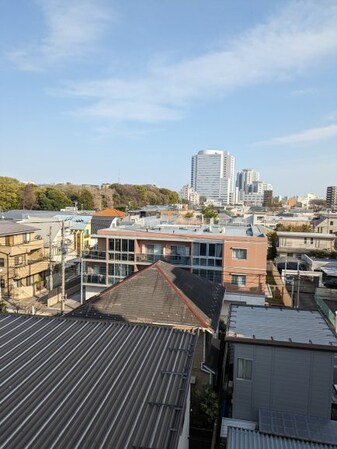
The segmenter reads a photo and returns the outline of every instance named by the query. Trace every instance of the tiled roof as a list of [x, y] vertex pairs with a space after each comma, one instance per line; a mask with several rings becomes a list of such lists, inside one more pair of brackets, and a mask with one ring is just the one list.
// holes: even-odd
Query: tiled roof
[[232, 305], [226, 337], [227, 340], [244, 342], [249, 343], [261, 343], [274, 345], [295, 346], [335, 351], [337, 350], [337, 339], [336, 335], [329, 327], [322, 316], [318, 311], [313, 311], [283, 308], [239, 305]]
[[182, 269], [166, 263], [162, 261], [158, 261], [146, 269], [137, 272], [120, 283], [110, 287], [96, 296], [90, 299], [82, 306], [74, 310], [70, 315], [85, 317], [111, 319], [123, 321], [152, 323], [203, 328], [216, 330], [218, 324], [225, 290], [222, 286], [212, 283]]
[[125, 217], [128, 215], [124, 212], [116, 209], [105, 209], [103, 210], [95, 213], [94, 216], [95, 217], [101, 216], [104, 217]]
[[177, 449], [184, 417], [196, 336], [192, 333], [161, 327], [43, 317], [32, 317], [12, 315], [0, 315], [1, 364], [0, 373], [0, 447], [6, 449], [38, 448], [87, 449], [129, 449], [133, 448], [164, 449]]

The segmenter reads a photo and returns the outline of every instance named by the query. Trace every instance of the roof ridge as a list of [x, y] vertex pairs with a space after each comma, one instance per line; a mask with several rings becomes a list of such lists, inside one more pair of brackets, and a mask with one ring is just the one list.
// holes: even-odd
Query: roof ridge
[[[206, 327], [209, 328], [210, 326], [194, 308], [191, 304], [192, 301], [185, 295], [184, 295], [178, 287], [176, 287], [174, 283], [170, 280], [166, 274], [162, 269], [158, 263], [159, 261], [156, 262], [156, 263], [151, 266], [155, 267], [169, 284], [176, 292], [196, 318]], [[195, 308], [199, 309], [195, 304]]]

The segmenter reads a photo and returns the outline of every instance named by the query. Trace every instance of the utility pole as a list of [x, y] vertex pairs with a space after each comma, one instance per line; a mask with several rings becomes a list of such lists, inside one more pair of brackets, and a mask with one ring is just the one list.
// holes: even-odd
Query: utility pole
[[53, 289], [53, 275], [52, 256], [52, 226], [50, 226], [49, 229], [49, 233], [48, 237], [49, 243], [49, 291], [52, 291]]
[[297, 263], [297, 296], [296, 307], [299, 308], [300, 291], [300, 279], [299, 264], [299, 260]]
[[65, 239], [64, 232], [65, 234], [64, 225], [64, 220], [62, 221], [61, 236], [61, 312], [62, 316], [64, 314], [64, 310], [65, 292], [65, 260], [66, 250]]
[[83, 265], [82, 248], [82, 243], [81, 241], [80, 256], [80, 303], [82, 306], [83, 302]]

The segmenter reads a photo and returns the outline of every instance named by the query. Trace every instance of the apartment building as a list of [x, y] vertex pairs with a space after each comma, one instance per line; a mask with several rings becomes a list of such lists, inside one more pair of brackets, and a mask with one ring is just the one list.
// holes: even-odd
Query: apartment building
[[229, 152], [220, 150], [202, 150], [192, 157], [191, 174], [191, 187], [201, 196], [203, 196], [210, 200], [221, 201], [225, 204], [229, 204], [233, 203], [234, 191], [234, 176], [235, 158]]
[[97, 238], [97, 246], [95, 251], [90, 251], [83, 261], [83, 282], [86, 300], [109, 286], [121, 281], [127, 276], [146, 267], [157, 260], [163, 260], [184, 269], [210, 281], [224, 285], [227, 291], [254, 293], [265, 293], [267, 238], [257, 226], [230, 226], [226, 227], [204, 226], [169, 226], [159, 225], [150, 229], [133, 225], [100, 230], [92, 237]]
[[322, 213], [318, 218], [313, 219], [312, 223], [314, 227], [314, 231], [318, 233], [320, 233], [335, 234], [337, 237], [337, 214], [335, 213], [330, 213], [326, 214]]
[[2, 221], [0, 224], [0, 278], [2, 295], [16, 299], [21, 299], [30, 297], [43, 287], [46, 278], [48, 267], [48, 261], [44, 258], [43, 245], [43, 240], [35, 240], [35, 228], [8, 221]]
[[280, 231], [277, 232], [278, 240], [277, 255], [283, 257], [297, 257], [309, 252], [318, 250], [323, 251], [330, 252], [334, 250], [336, 236], [333, 234], [322, 233], [306, 232], [292, 232]]
[[327, 187], [326, 198], [327, 206], [332, 207], [337, 205], [337, 186], [329, 186]]

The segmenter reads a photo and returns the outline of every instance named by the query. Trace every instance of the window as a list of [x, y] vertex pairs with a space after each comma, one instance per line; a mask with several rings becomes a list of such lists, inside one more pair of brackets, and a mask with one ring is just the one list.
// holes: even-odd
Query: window
[[232, 279], [231, 284], [234, 285], [241, 286], [245, 286], [246, 284], [246, 276], [244, 275], [232, 275]]
[[4, 258], [0, 258], [0, 267], [4, 267], [5, 265], [5, 259]]
[[232, 258], [235, 259], [239, 259], [244, 260], [242, 259], [247, 259], [247, 249], [236, 248], [232, 248]]
[[25, 243], [29, 243], [31, 239], [30, 240], [30, 235], [31, 234], [27, 233], [23, 235], [23, 242]]
[[237, 379], [250, 380], [252, 380], [252, 360], [248, 359], [238, 358], [237, 361]]
[[23, 256], [15, 256], [15, 266], [19, 266], [23, 264]]

